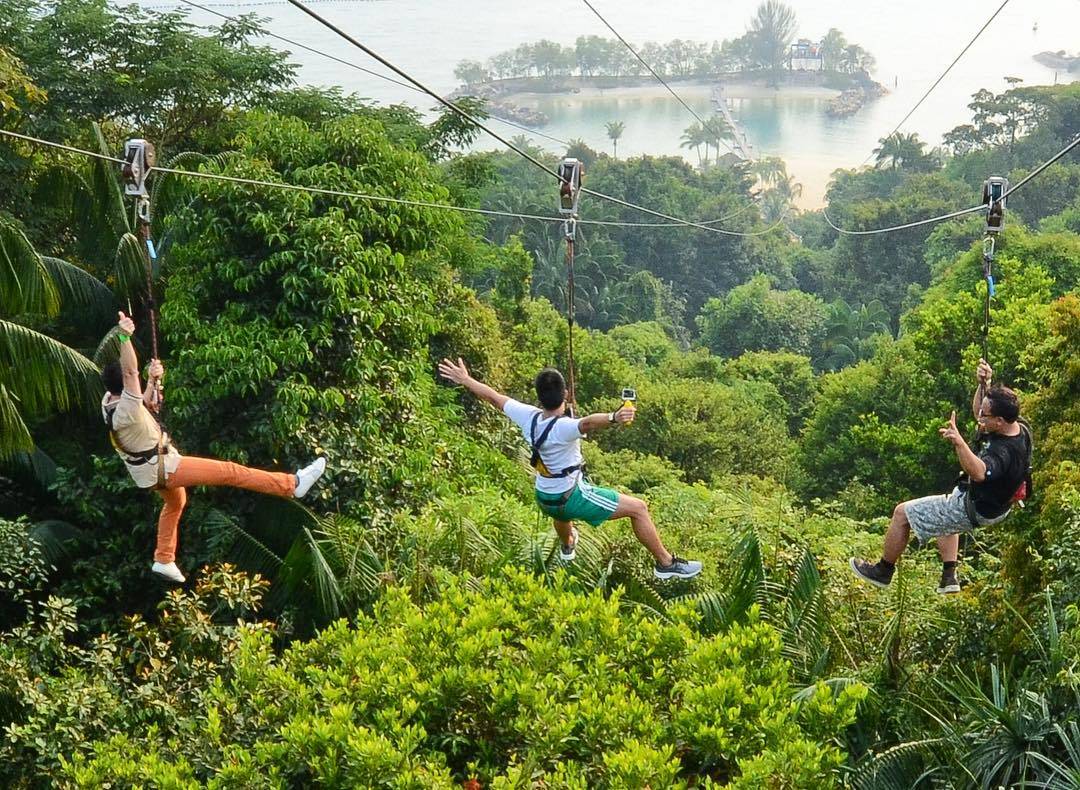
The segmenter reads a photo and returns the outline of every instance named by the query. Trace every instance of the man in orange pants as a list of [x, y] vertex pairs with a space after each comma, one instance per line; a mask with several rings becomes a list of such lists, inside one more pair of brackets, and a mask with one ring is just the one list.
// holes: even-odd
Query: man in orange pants
[[119, 318], [120, 360], [104, 366], [102, 377], [107, 391], [102, 400], [102, 415], [109, 429], [112, 442], [138, 488], [157, 490], [165, 503], [159, 516], [157, 541], [152, 572], [171, 582], [182, 583], [186, 580], [175, 563], [179, 520], [186, 503], [186, 487], [200, 485], [229, 486], [282, 497], [303, 497], [326, 469], [326, 460], [321, 457], [294, 474], [263, 471], [224, 461], [180, 455], [153, 415], [160, 408], [157, 396], [164, 370], [159, 360], [150, 360], [148, 390], [142, 391], [135, 351], [130, 341], [135, 329], [133, 321], [121, 311]]

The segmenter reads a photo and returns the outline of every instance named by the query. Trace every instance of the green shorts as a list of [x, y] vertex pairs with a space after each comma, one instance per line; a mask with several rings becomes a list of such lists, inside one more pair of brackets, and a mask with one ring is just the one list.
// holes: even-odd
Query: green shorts
[[617, 491], [590, 485], [586, 480], [582, 480], [568, 493], [552, 494], [536, 491], [535, 496], [540, 509], [548, 516], [561, 521], [584, 521], [593, 526], [598, 526], [610, 519], [617, 506], [619, 495]]

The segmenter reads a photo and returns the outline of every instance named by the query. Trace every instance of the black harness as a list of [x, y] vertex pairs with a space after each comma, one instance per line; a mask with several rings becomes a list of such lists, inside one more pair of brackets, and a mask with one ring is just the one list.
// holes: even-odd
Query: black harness
[[530, 430], [531, 444], [531, 457], [530, 464], [539, 475], [546, 478], [564, 478], [584, 468], [584, 463], [568, 467], [558, 472], [551, 471], [543, 461], [539, 451], [546, 441], [556, 423], [563, 415], [556, 415], [537, 437], [536, 431], [541, 413], [537, 412], [533, 417]]

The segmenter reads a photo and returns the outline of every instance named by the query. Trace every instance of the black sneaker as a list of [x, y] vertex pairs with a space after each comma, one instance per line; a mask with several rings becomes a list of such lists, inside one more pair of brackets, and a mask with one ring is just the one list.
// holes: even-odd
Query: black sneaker
[[953, 594], [961, 592], [961, 588], [957, 578], [955, 569], [951, 570], [943, 570], [940, 582], [937, 591], [940, 594]]
[[685, 560], [672, 554], [672, 562], [668, 565], [664, 566], [657, 562], [654, 566], [654, 574], [657, 579], [666, 580], [674, 578], [685, 579], [690, 579], [695, 577], [701, 573], [702, 569], [702, 563], [698, 561]]
[[560, 544], [560, 560], [563, 562], [572, 562], [576, 557], [576, 545], [578, 541], [578, 533], [576, 528], [571, 527], [571, 533], [572, 541], [569, 545], [565, 544]]
[[859, 578], [880, 588], [886, 588], [890, 583], [895, 570], [895, 566], [891, 569], [886, 569], [879, 563], [872, 564], [864, 560], [854, 558], [850, 558], [849, 563], [854, 574]]

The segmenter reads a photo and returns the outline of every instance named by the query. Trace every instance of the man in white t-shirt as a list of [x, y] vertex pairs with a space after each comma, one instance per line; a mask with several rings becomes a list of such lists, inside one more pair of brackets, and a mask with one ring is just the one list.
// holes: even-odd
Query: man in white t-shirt
[[544, 369], [536, 377], [535, 386], [540, 408], [516, 401], [471, 377], [460, 357], [456, 362], [446, 359], [439, 364], [440, 375], [452, 382], [463, 386], [476, 396], [497, 408], [519, 427], [532, 449], [532, 465], [536, 471], [535, 496], [542, 511], [552, 517], [561, 542], [560, 557], [568, 562], [575, 558], [578, 533], [571, 522], [580, 519], [596, 527], [608, 520], [629, 517], [636, 537], [655, 557], [654, 575], [659, 579], [692, 578], [701, 573], [701, 563], [677, 557], [665, 548], [643, 500], [589, 484], [584, 477], [580, 441], [595, 430], [630, 422], [634, 417], [634, 407], [624, 407], [615, 412], [595, 414], [579, 419], [566, 416], [566, 384], [560, 372], [551, 368]]

